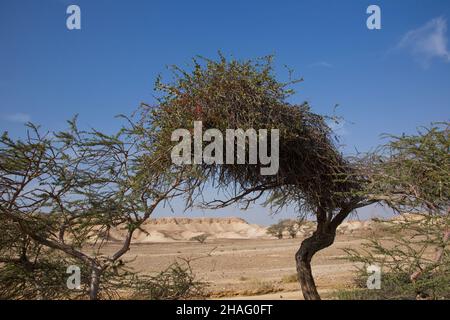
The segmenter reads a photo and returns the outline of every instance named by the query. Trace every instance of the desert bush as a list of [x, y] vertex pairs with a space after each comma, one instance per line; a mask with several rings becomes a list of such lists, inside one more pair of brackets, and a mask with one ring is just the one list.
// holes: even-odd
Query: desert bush
[[134, 279], [133, 292], [133, 299], [164, 300], [175, 300], [192, 298], [204, 296], [207, 283], [197, 279], [189, 263], [187, 262], [183, 264], [176, 262], [156, 275], [144, 276], [138, 276]]
[[298, 230], [297, 225], [291, 224], [289, 224], [286, 228], [287, 231], [292, 239], [296, 238]]
[[[67, 276], [66, 271], [67, 266], [80, 263], [74, 259], [69, 259], [55, 250], [49, 249], [35, 242], [28, 236], [21, 233], [19, 224], [12, 222], [0, 215], [0, 299], [49, 299], [68, 298], [77, 294], [69, 291], [66, 285], [66, 280]], [[38, 229], [38, 225], [33, 226]]]
[[280, 291], [280, 287], [279, 289], [273, 282], [259, 279], [253, 279], [249, 284], [252, 289], [247, 292], [247, 294], [254, 295], [259, 295], [271, 293], [275, 292]]
[[[20, 224], [9, 221], [0, 215], [0, 299], [85, 299], [89, 298], [91, 271], [91, 265], [86, 265], [83, 260], [72, 257], [59, 250], [52, 249], [36, 241], [29, 236], [20, 231]], [[100, 274], [98, 298], [118, 298], [122, 290], [129, 285], [129, 280], [132, 272], [126, 268], [126, 264], [120, 258]], [[68, 276], [67, 270], [68, 266], [78, 266], [80, 270], [80, 287], [76, 289], [69, 289], [67, 285]], [[40, 234], [40, 224], [29, 225], [33, 234]]]
[[[100, 290], [111, 285], [107, 282], [103, 285], [99, 282], [111, 275], [118, 262], [129, 249], [134, 233], [150, 216], [159, 204], [182, 192], [182, 172], [161, 171], [159, 161], [153, 157], [147, 140], [152, 140], [145, 129], [134, 123], [121, 129], [117, 134], [107, 135], [94, 129], [87, 131], [80, 130], [74, 119], [69, 122], [69, 129], [60, 132], [44, 133], [37, 125], [27, 124], [27, 133], [24, 139], [12, 139], [6, 132], [0, 138], [0, 219], [7, 223], [6, 235], [1, 238], [3, 249], [0, 253], [0, 260], [7, 264], [3, 270], [9, 282], [17, 279], [17, 285], [24, 284], [23, 279], [32, 279], [33, 275], [14, 278], [9, 270], [15, 266], [19, 266], [18, 275], [39, 265], [47, 270], [43, 275], [59, 273], [68, 258], [89, 274], [90, 283], [86, 288], [91, 299], [98, 299], [102, 294]], [[117, 251], [107, 256], [101, 254], [101, 249], [107, 241], [109, 233], [112, 228], [123, 229], [125, 234]], [[51, 251], [59, 253], [54, 263], [43, 255]], [[95, 249], [91, 254], [81, 249], [88, 244], [95, 244]], [[52, 290], [53, 285], [44, 280], [41, 285], [48, 284], [49, 288], [41, 287], [40, 291]], [[30, 281], [28, 290], [34, 290]], [[57, 265], [59, 259], [61, 266]], [[39, 257], [34, 257], [39, 252]]]
[[398, 212], [423, 213], [437, 215], [448, 214], [450, 205], [450, 122], [434, 123], [430, 127], [420, 128], [416, 134], [396, 136], [388, 135], [390, 141], [381, 147], [375, 152], [361, 158], [360, 175], [364, 176], [365, 182], [365, 188], [361, 192], [368, 197], [382, 202]]
[[32, 260], [23, 256], [21, 260], [19, 259], [15, 261], [11, 260], [3, 263], [0, 267], [0, 300], [7, 300], [54, 299], [67, 299], [76, 298], [82, 296], [86, 289], [86, 274], [82, 274], [82, 289], [73, 291], [67, 288], [66, 281], [68, 276], [66, 273], [66, 265], [75, 264], [53, 252], [37, 257]]
[[413, 299], [438, 299], [450, 297], [450, 252], [448, 246], [450, 239], [450, 155], [449, 123], [439, 123], [420, 130], [414, 135], [403, 135], [399, 137], [391, 137], [391, 141], [381, 148], [379, 153], [371, 155], [371, 165], [366, 167], [366, 192], [373, 198], [377, 198], [398, 212], [409, 212], [414, 214], [404, 214], [402, 219], [385, 221], [381, 224], [389, 232], [380, 232], [369, 239], [362, 251], [347, 249], [348, 259], [360, 264], [357, 281], [366, 278], [365, 266], [372, 264], [380, 266], [383, 272], [382, 290], [371, 290], [363, 289], [364, 283], [358, 285], [361, 289], [352, 294], [370, 298]]
[[196, 241], [202, 244], [205, 243], [205, 242], [208, 237], [208, 235], [206, 234], [202, 234], [195, 236], [189, 239], [192, 241]]
[[283, 232], [285, 228], [285, 226], [280, 222], [276, 224], [274, 224], [272, 225], [267, 228], [267, 232], [269, 235], [277, 237], [278, 239], [282, 239], [283, 237]]
[[341, 300], [393, 300], [448, 299], [450, 298], [450, 289], [448, 284], [450, 280], [449, 276], [434, 275], [432, 279], [415, 283], [411, 282], [409, 273], [403, 272], [391, 272], [383, 273], [382, 278], [382, 284], [381, 289], [375, 289], [369, 290], [366, 286], [366, 282], [368, 275], [362, 272], [355, 278], [355, 288], [336, 291], [336, 297]]
[[303, 219], [298, 220], [286, 219], [284, 220], [280, 220], [279, 222], [268, 227], [267, 232], [269, 235], [277, 237], [278, 239], [282, 239], [284, 235], [284, 232], [287, 232], [292, 239], [296, 238], [299, 228], [303, 222]]
[[[447, 245], [448, 241], [448, 228], [450, 224], [449, 217], [424, 215], [420, 218], [409, 219], [383, 222], [386, 228], [390, 230], [390, 237], [372, 236], [367, 243], [363, 244], [363, 250], [346, 249], [348, 260], [359, 263], [355, 282], [357, 290], [345, 291], [340, 293], [339, 298], [346, 298], [354, 297], [358, 299], [446, 299], [450, 298], [450, 251]], [[367, 289], [366, 284], [368, 276], [366, 269], [367, 265], [377, 265], [382, 269], [381, 289]]]
[[245, 281], [249, 280], [249, 278], [245, 276], [240, 276], [239, 279], [241, 281]]
[[291, 283], [298, 282], [298, 275], [299, 274], [296, 273], [292, 274], [286, 275], [281, 278], [281, 282], [284, 283]]
[[296, 238], [298, 232], [300, 227], [304, 222], [304, 218], [301, 218], [296, 220], [290, 219], [282, 220], [281, 222], [284, 226], [289, 235], [292, 239]]

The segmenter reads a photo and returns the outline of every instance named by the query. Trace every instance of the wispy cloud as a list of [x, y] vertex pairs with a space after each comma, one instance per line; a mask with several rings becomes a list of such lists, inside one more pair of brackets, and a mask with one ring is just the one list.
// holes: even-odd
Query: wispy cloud
[[7, 121], [17, 123], [26, 123], [31, 121], [31, 117], [29, 114], [23, 113], [15, 113], [13, 114], [12, 114], [4, 116], [4, 119]]
[[422, 65], [422, 67], [427, 68], [435, 58], [448, 63], [450, 62], [450, 52], [447, 47], [447, 20], [441, 17], [439, 17], [431, 20], [424, 25], [416, 29], [410, 31], [406, 33], [398, 44], [396, 48], [400, 50], [408, 50], [415, 60]]
[[313, 63], [308, 66], [311, 67], [318, 67], [331, 68], [332, 66], [331, 64], [325, 61], [319, 61], [314, 63]]

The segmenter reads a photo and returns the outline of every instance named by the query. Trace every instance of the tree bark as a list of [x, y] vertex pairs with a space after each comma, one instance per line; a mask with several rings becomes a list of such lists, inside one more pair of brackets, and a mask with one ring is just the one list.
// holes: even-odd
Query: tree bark
[[101, 270], [95, 266], [92, 267], [90, 282], [89, 292], [89, 296], [90, 300], [96, 300], [98, 299], [98, 295], [100, 282]]
[[315, 253], [333, 244], [335, 237], [335, 229], [327, 231], [322, 228], [318, 228], [318, 230], [314, 232], [312, 236], [304, 240], [301, 245], [295, 256], [296, 257], [296, 261], [298, 277], [302, 292], [305, 300], [320, 300], [320, 296], [317, 290], [315, 282], [312, 274], [311, 261]]

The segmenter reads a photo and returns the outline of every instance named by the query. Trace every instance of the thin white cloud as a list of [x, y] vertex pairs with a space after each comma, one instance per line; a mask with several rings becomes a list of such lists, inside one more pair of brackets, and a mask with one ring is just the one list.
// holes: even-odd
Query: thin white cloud
[[319, 61], [314, 63], [313, 63], [308, 66], [311, 67], [318, 67], [331, 68], [332, 66], [331, 64], [325, 61]]
[[416, 29], [410, 31], [406, 33], [398, 44], [396, 49], [408, 50], [417, 62], [426, 68], [427, 68], [435, 58], [448, 63], [450, 62], [450, 52], [447, 47], [447, 22], [442, 16], [431, 20], [424, 25]]
[[23, 113], [16, 113], [14, 114], [7, 115], [3, 118], [6, 120], [10, 122], [19, 123], [26, 123], [31, 121], [31, 117], [29, 114]]

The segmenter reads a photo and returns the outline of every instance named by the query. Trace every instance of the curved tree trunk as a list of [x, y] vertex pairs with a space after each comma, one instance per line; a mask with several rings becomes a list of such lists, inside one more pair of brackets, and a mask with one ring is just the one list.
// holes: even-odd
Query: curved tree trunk
[[312, 273], [311, 266], [311, 260], [315, 253], [333, 244], [335, 237], [335, 230], [324, 231], [323, 228], [318, 228], [318, 230], [310, 237], [304, 240], [301, 245], [295, 256], [296, 257], [296, 261], [298, 277], [302, 292], [305, 300], [320, 300], [320, 299]]
[[295, 256], [296, 260], [297, 270], [298, 277], [302, 292], [305, 300], [320, 300], [320, 299], [312, 273], [311, 266], [311, 261], [315, 253], [323, 249], [328, 247], [334, 243], [337, 228], [344, 220], [352, 210], [358, 207], [358, 202], [353, 201], [341, 207], [339, 213], [334, 216], [326, 212], [324, 208], [319, 208], [317, 212], [317, 227], [312, 236], [304, 240], [301, 245]]

